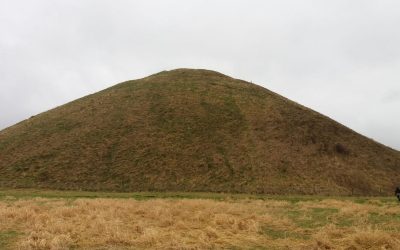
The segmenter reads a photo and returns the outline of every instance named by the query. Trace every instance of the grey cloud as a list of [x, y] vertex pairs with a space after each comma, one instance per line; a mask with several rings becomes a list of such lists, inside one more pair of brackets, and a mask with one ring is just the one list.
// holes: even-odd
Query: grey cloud
[[162, 70], [182, 67], [207, 68], [257, 83], [329, 116], [357, 131], [394, 148], [400, 149], [400, 74], [400, 33], [397, 29], [400, 25], [400, 2], [396, 0], [360, 0], [348, 1], [308, 0], [302, 1], [290, 0], [276, 1], [254, 0], [191, 0], [187, 1], [171, 0], [162, 1], [94, 0], [79, 1], [63, 0], [0, 0], [0, 128], [6, 127], [35, 114], [125, 80], [142, 77]]

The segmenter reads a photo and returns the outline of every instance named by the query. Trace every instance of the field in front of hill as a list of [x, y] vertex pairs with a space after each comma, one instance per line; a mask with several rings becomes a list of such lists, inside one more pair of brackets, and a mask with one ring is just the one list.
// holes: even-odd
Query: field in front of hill
[[110, 193], [28, 190], [0, 190], [0, 249], [229, 249], [400, 249], [400, 205], [394, 197], [342, 197], [296, 196], [239, 195], [204, 193]]

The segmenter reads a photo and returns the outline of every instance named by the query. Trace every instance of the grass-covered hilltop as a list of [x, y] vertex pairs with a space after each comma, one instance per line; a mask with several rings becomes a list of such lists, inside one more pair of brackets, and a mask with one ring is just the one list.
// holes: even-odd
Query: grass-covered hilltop
[[396, 185], [400, 183], [400, 153], [373, 141], [320, 114], [257, 85], [207, 70], [178, 69], [163, 72], [141, 79], [124, 82], [110, 88], [77, 100], [31, 118], [0, 132], [0, 187], [7, 188], [23, 187], [80, 190], [125, 191], [190, 191], [282, 194], [381, 195], [392, 194]]

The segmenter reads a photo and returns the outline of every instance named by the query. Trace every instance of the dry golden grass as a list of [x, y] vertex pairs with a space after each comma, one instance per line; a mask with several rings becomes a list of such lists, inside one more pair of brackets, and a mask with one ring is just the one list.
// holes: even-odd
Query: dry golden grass
[[361, 205], [353, 200], [344, 200], [324, 199], [320, 201], [304, 201], [292, 202], [281, 200], [252, 200], [246, 199], [217, 201], [208, 199], [154, 199], [148, 200], [120, 199], [64, 199], [35, 198], [21, 199], [6, 197], [0, 200], [0, 248], [23, 249], [179, 249], [219, 249], [223, 248], [238, 249], [400, 249], [400, 207], [395, 201], [389, 202], [371, 198]]

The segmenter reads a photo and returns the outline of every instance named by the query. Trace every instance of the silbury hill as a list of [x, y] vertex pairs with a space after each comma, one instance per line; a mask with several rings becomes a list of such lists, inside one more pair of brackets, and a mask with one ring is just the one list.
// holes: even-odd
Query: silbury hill
[[208, 70], [179, 69], [158, 73], [142, 79], [127, 81], [30, 118], [0, 132], [0, 188], [43, 188], [76, 190], [131, 191], [189, 191], [282, 194], [378, 195], [392, 194], [394, 188], [400, 181], [400, 153], [359, 134], [327, 117], [257, 85]]

